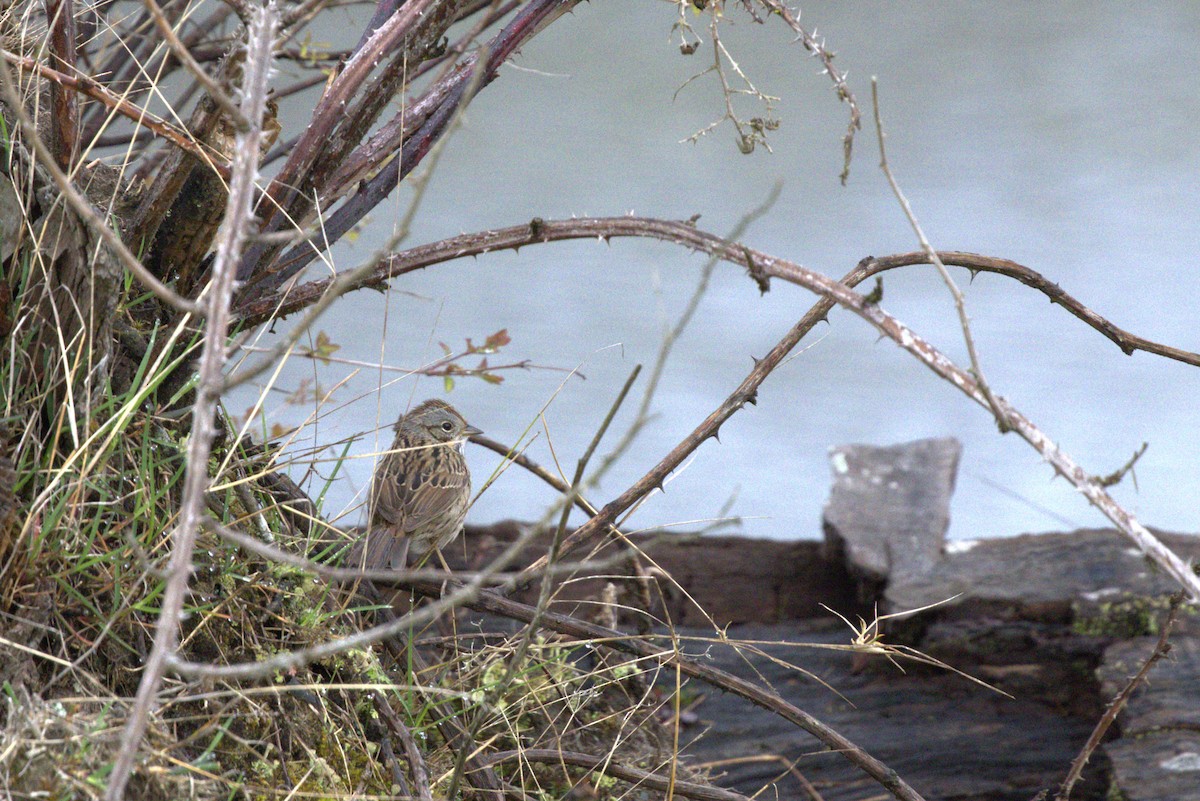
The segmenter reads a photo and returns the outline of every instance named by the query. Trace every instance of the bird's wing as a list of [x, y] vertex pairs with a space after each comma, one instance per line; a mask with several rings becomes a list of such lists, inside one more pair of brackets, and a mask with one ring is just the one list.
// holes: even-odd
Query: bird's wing
[[421, 465], [422, 470], [411, 470], [403, 482], [393, 482], [405, 494], [404, 503], [400, 508], [407, 510], [400, 527], [407, 534], [412, 534], [430, 523], [445, 518], [457, 504], [462, 503], [462, 495], [470, 491], [469, 475], [464, 468], [446, 469], [450, 466]]
[[464, 491], [469, 492], [470, 483], [469, 474], [460, 460], [444, 459], [417, 460], [413, 459], [401, 460], [402, 453], [392, 453], [385, 457], [387, 461], [378, 472], [377, 479], [372, 485], [370, 516], [374, 525], [394, 527], [400, 535], [410, 535], [430, 522], [445, 516], [459, 500]]

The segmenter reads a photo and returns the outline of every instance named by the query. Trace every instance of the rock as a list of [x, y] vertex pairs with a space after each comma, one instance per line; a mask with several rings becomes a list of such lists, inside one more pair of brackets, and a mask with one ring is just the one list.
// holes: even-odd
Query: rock
[[[1089, 616], [1088, 609], [1103, 609], [1124, 596], [1147, 598], [1167, 595], [1177, 588], [1173, 581], [1153, 568], [1129, 539], [1113, 529], [1086, 529], [1068, 533], [1051, 533], [987, 540], [949, 542], [945, 555], [924, 573], [909, 572], [890, 579], [885, 594], [892, 608], [913, 609], [958, 595], [953, 604], [1008, 610], [1045, 619]], [[1200, 537], [1158, 532], [1160, 537], [1183, 558], [1200, 556]]]
[[843, 554], [850, 569], [878, 582], [886, 580], [889, 586], [906, 583], [910, 576], [925, 576], [941, 558], [949, 519], [949, 502], [953, 491], [961, 446], [955, 438], [926, 439], [889, 447], [850, 445], [831, 448], [830, 459], [835, 480], [823, 514], [826, 540], [833, 552]]

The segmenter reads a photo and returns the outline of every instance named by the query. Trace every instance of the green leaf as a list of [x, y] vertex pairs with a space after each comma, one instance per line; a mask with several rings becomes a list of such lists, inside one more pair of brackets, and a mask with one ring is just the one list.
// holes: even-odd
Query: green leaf
[[329, 357], [342, 347], [332, 342], [332, 341], [326, 332], [322, 330], [318, 334], [315, 347], [312, 352], [312, 356], [325, 364], [329, 364]]

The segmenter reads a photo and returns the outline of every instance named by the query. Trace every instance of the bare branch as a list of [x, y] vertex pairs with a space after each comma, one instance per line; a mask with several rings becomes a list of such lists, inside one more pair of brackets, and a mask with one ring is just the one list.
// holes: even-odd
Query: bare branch
[[114, 111], [144, 127], [200, 160], [226, 179], [230, 177], [229, 165], [223, 156], [205, 149], [194, 141], [188, 134], [146, 110], [115, 95], [107, 89], [85, 76], [74, 77], [45, 66], [31, 58], [12, 53], [6, 50], [0, 50], [0, 57], [24, 70], [35, 72], [40, 76], [98, 101]]
[[824, 67], [824, 74], [828, 75], [834, 86], [839, 99], [847, 104], [850, 109], [849, 122], [843, 138], [844, 164], [842, 172], [839, 177], [843, 186], [847, 183], [851, 165], [853, 142], [856, 131], [861, 130], [861, 114], [854, 96], [846, 82], [846, 75], [833, 66], [834, 54], [825, 47], [824, 41], [818, 39], [814, 32], [810, 34], [799, 22], [797, 15], [779, 0], [760, 0], [764, 6], [780, 16], [790, 28], [797, 33], [799, 40], [808, 51], [821, 60]]
[[952, 295], [974, 377], [992, 412], [1001, 433], [1007, 433], [1009, 426], [986, 379], [981, 366], [965, 305], [965, 299], [938, 254], [930, 243], [889, 166], [885, 144], [886, 138], [880, 112], [877, 79], [872, 77], [872, 99], [877, 137], [880, 153], [880, 166], [909, 223], [917, 237], [920, 245], [930, 262], [935, 265], [943, 281]]
[[249, 25], [243, 91], [242, 114], [253, 123], [237, 136], [233, 174], [210, 284], [205, 295], [207, 314], [188, 448], [178, 526], [174, 533], [166, 586], [152, 648], [145, 665], [135, 700], [122, 734], [121, 746], [111, 772], [105, 795], [106, 801], [122, 800], [169, 658], [177, 648], [182, 611], [191, 575], [195, 538], [200, 526], [209, 482], [209, 458], [216, 431], [214, 417], [223, 387], [223, 369], [226, 358], [226, 341], [237, 262], [251, 217], [254, 186], [271, 61], [271, 51], [277, 31], [278, 13], [273, 1], [255, 13]]

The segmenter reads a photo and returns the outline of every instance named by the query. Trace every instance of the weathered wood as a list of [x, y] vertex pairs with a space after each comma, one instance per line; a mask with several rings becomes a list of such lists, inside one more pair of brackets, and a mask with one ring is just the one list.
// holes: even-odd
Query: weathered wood
[[[825, 603], [852, 614], [869, 614], [869, 607], [858, 599], [856, 585], [840, 561], [826, 559], [824, 546], [818, 541], [778, 541], [729, 536], [704, 537], [649, 533], [632, 538], [677, 585], [661, 581], [662, 595], [653, 594], [670, 620], [679, 625], [705, 625], [710, 618], [720, 626], [742, 622], [773, 622], [829, 615], [819, 605]], [[520, 535], [520, 525], [510, 522], [484, 527], [468, 526], [463, 541], [450, 546], [445, 556], [452, 567], [475, 569], [487, 564]], [[603, 584], [614, 576], [634, 576], [629, 566], [621, 564], [602, 568], [587, 567], [569, 582], [560, 581], [556, 598], [561, 612], [583, 600], [598, 598]], [[535, 538], [516, 561], [515, 569], [523, 568], [549, 550], [550, 532]], [[536, 601], [538, 586], [519, 591], [514, 597], [524, 602]], [[601, 561], [615, 552], [607, 547], [597, 557]], [[579, 576], [603, 576], [581, 580]]]
[[[1088, 715], [1065, 715], [1032, 693], [1010, 700], [953, 674], [907, 667], [904, 674], [880, 658], [856, 672], [851, 654], [792, 646], [763, 646], [770, 656], [800, 665], [833, 687], [829, 689], [773, 660], [719, 646], [708, 649], [715, 666], [749, 676], [747, 661], [787, 700], [816, 715], [894, 769], [928, 799], [987, 799], [991, 801], [1028, 801], [1040, 789], [1056, 786], [1095, 721]], [[692, 710], [701, 723], [684, 730], [689, 740], [699, 735], [688, 751], [701, 761], [741, 760], [723, 765], [717, 784], [750, 795], [771, 784], [764, 797], [813, 801], [798, 777], [787, 769], [789, 765], [815, 787], [826, 801], [852, 801], [876, 796], [878, 791], [835, 755], [825, 752], [816, 741], [734, 698], [691, 683], [687, 692], [706, 694]], [[826, 644], [847, 644], [850, 632], [846, 628], [824, 629], [794, 625], [736, 627], [728, 633], [730, 639], [777, 640]], [[1076, 801], [1103, 798], [1105, 760], [1094, 759], [1075, 795]], [[962, 668], [979, 673], [978, 665], [958, 664]]]

